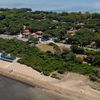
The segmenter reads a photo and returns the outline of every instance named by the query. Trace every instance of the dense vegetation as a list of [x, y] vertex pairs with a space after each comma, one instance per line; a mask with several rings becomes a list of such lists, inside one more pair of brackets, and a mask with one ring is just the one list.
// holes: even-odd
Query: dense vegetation
[[[53, 44], [55, 50], [54, 54], [53, 54], [49, 52], [44, 53], [39, 50], [34, 46], [30, 46], [29, 43], [22, 42], [15, 39], [11, 40], [8, 40], [0, 39], [0, 52], [4, 52], [13, 54], [20, 57], [20, 58], [19, 62], [27, 65], [47, 75], [49, 75], [51, 72], [56, 71], [61, 74], [67, 71], [71, 71], [76, 72], [87, 75], [93, 80], [99, 81], [100, 83], [100, 51], [95, 51], [84, 49], [83, 47], [90, 46], [94, 48], [100, 48], [100, 14], [96, 13], [89, 14], [88, 12], [84, 13], [79, 12], [75, 13], [70, 13], [64, 12], [60, 13], [52, 12], [36, 11], [34, 12], [33, 13], [31, 9], [24, 8], [20, 9], [2, 9], [1, 7], [0, 12], [0, 34], [3, 34], [16, 35], [23, 31], [23, 25], [24, 25], [28, 26], [31, 33], [34, 32], [39, 31], [37, 30], [43, 31], [43, 35], [46, 36], [54, 38], [56, 42], [60, 42], [65, 41], [64, 43], [68, 43], [72, 45], [70, 50], [65, 50], [61, 51], [58, 46], [57, 46]], [[81, 54], [87, 56], [82, 59], [79, 57], [77, 57], [77, 54]], [[33, 38], [30, 38], [29, 42], [33, 41], [37, 42], [37, 39], [33, 40]], [[71, 34], [69, 34], [69, 31], [71, 31]], [[84, 65], [83, 61], [84, 62], [86, 63]]]
[[[40, 30], [44, 32], [44, 36], [45, 35], [53, 37], [56, 37], [57, 39], [57, 41], [66, 40], [67, 37], [68, 39], [67, 43], [75, 44], [83, 46], [85, 46], [89, 45], [93, 42], [95, 42], [96, 47], [99, 48], [100, 46], [100, 14], [98, 13], [92, 13], [92, 14], [87, 12], [85, 13], [78, 12], [76, 13], [70, 13], [64, 12], [60, 13], [52, 12], [38, 11], [32, 12], [32, 10], [30, 9], [25, 8], [19, 9], [5, 9], [1, 8], [0, 11], [0, 34], [8, 34], [15, 35], [22, 31], [23, 29], [23, 25], [28, 25], [30, 29], [31, 32], [33, 32], [37, 30]], [[73, 31], [76, 30], [75, 33], [77, 35], [73, 36], [69, 35], [67, 32], [71, 30]]]
[[53, 54], [49, 52], [46, 53], [42, 52], [35, 47], [33, 46], [31, 46], [26, 43], [15, 39], [11, 40], [0, 39], [0, 52], [3, 52], [3, 54], [5, 50], [6, 53], [10, 53], [20, 57], [20, 58], [19, 62], [23, 64], [25, 64], [32, 67], [33, 68], [39, 71], [44, 73], [44, 74], [48, 75], [52, 72], [54, 71], [58, 71], [58, 73], [62, 73], [61, 74], [67, 71], [71, 71], [76, 72], [87, 75], [89, 75], [92, 80], [99, 80], [100, 76], [99, 77], [100, 73], [99, 70], [96, 69], [98, 68], [91, 65], [85, 64], [81, 64], [83, 63], [78, 62], [76, 57], [75, 54], [70, 51], [64, 50], [64, 52], [58, 55], [54, 54]]

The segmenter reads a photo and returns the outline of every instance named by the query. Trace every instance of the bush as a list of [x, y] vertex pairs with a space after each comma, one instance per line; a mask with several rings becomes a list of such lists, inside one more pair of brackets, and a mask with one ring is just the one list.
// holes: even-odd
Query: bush
[[81, 57], [77, 57], [76, 60], [76, 62], [82, 64], [83, 63], [83, 59]]
[[[15, 54], [21, 58], [19, 61], [20, 63], [30, 66], [36, 70], [40, 72], [44, 72], [42, 73], [46, 75], [50, 75], [50, 73], [54, 71], [58, 71], [58, 73], [62, 74], [67, 71], [78, 72], [78, 73], [90, 75], [90, 77], [92, 80], [96, 80], [95, 77], [95, 75], [98, 79], [100, 77], [99, 73], [96, 72], [98, 71], [93, 70], [96, 68], [92, 66], [87, 64], [81, 64], [78, 62], [76, 62], [76, 58], [75, 54], [71, 52], [66, 55], [64, 59], [63, 60], [61, 56], [59, 56], [49, 53], [45, 53], [40, 51], [35, 47], [30, 46], [23, 42], [18, 40], [10, 40], [0, 39], [0, 49], [4, 51], [8, 52], [12, 54], [14, 53]], [[98, 58], [97, 56], [96, 58]]]
[[84, 49], [80, 47], [79, 47], [76, 45], [72, 45], [71, 47], [71, 51], [77, 54], [84, 54]]
[[90, 80], [95, 81], [97, 81], [97, 78], [95, 74], [90, 74], [89, 76]]
[[58, 72], [58, 73], [63, 74], [64, 74], [65, 70], [62, 68], [63, 69], [59, 69]]
[[51, 77], [58, 79], [60, 79], [60, 77], [56, 74], [52, 74]]

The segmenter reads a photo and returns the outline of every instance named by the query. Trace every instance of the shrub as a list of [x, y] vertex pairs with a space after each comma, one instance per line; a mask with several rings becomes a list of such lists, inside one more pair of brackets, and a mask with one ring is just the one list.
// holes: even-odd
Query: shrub
[[71, 51], [77, 54], [84, 54], [84, 49], [80, 47], [79, 47], [76, 45], [72, 45], [71, 47]]
[[89, 76], [90, 80], [95, 81], [97, 81], [97, 78], [95, 74], [90, 74]]

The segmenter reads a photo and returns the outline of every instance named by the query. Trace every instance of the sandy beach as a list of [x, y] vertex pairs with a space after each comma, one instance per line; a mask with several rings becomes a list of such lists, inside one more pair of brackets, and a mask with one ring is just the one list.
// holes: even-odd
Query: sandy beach
[[30, 85], [35, 86], [46, 89], [47, 91], [51, 91], [52, 92], [57, 93], [66, 97], [68, 97], [72, 100], [100, 100], [100, 91], [95, 90], [93, 89], [89, 86], [89, 82], [88, 78], [82, 75], [74, 73], [69, 73], [65, 74], [63, 78], [60, 80], [55, 79], [47, 76], [41, 75], [42, 74], [38, 72], [30, 67], [27, 66], [22, 64], [17, 63], [17, 61], [15, 61], [12, 63], [7, 62], [0, 60], [0, 74], [16, 80], [26, 83]]

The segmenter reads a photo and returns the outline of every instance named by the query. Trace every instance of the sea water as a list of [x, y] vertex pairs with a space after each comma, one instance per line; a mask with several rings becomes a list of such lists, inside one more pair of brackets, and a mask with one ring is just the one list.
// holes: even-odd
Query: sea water
[[0, 77], [0, 100], [70, 100], [60, 95], [50, 92], [48, 92], [40, 88], [36, 87], [32, 87], [28, 85], [24, 84], [14, 80], [1, 76]]
[[85, 12], [83, 11], [96, 12], [100, 12], [100, 0], [0, 0], [0, 7], [3, 8], [1, 7], [6, 8], [32, 8], [34, 10], [40, 10], [55, 11], [72, 11], [70, 12], [77, 11], [81, 11]]

